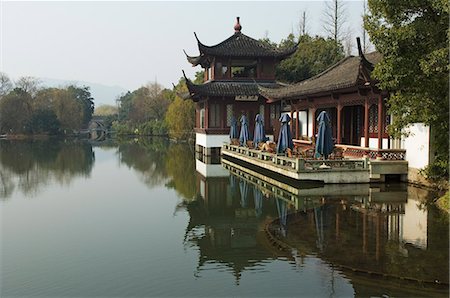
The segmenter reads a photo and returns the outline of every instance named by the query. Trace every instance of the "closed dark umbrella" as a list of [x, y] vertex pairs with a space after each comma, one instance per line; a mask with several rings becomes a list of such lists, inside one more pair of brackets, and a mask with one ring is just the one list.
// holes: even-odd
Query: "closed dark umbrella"
[[244, 179], [241, 179], [239, 183], [240, 192], [241, 196], [241, 206], [242, 208], [246, 208], [247, 206], [247, 202], [249, 189], [248, 184]]
[[276, 199], [276, 204], [279, 217], [280, 229], [282, 236], [286, 237], [287, 233], [287, 217], [288, 211], [286, 203], [284, 200], [277, 198]]
[[277, 153], [284, 153], [287, 148], [293, 149], [293, 143], [290, 129], [289, 122], [291, 118], [288, 114], [285, 114], [280, 117], [279, 121], [281, 122], [281, 126], [278, 139], [277, 148]]
[[314, 212], [315, 224], [317, 235], [316, 245], [318, 249], [322, 252], [324, 247], [324, 232], [323, 225], [324, 227], [323, 218], [324, 220], [323, 212], [321, 207], [317, 207], [319, 208], [314, 208]]
[[249, 136], [248, 121], [246, 116], [244, 115], [242, 115], [240, 119], [241, 127], [239, 138], [240, 144], [241, 146], [245, 146], [246, 145], [248, 140], [249, 140]]
[[326, 111], [322, 111], [317, 118], [319, 125], [318, 136], [316, 142], [316, 155], [320, 155], [324, 157], [324, 160], [330, 154], [331, 154], [334, 146], [332, 136], [331, 125], [331, 121]]
[[262, 214], [263, 196], [263, 194], [261, 190], [256, 187], [254, 189], [254, 194], [255, 212], [257, 217], [260, 217]]
[[238, 130], [237, 121], [235, 117], [233, 115], [231, 119], [230, 132], [230, 139], [237, 139], [239, 137], [238, 134]]
[[254, 138], [253, 140], [255, 148], [257, 148], [259, 142], [264, 142], [266, 138], [264, 128], [264, 122], [263, 117], [259, 114], [257, 114], [255, 118], [255, 123]]
[[230, 178], [229, 182], [231, 197], [234, 198], [237, 196], [238, 192], [238, 178], [232, 174], [230, 174]]

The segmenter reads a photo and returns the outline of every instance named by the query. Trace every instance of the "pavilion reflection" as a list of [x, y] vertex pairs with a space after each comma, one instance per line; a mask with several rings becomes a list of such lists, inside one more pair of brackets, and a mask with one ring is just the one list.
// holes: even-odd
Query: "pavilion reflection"
[[[440, 236], [436, 231], [448, 230], [435, 208], [420, 203], [429, 193], [403, 184], [324, 185], [320, 187], [307, 185], [292, 185], [283, 181], [277, 181], [265, 175], [231, 162], [222, 160], [222, 166], [228, 171], [228, 175], [220, 177], [206, 177], [197, 172], [198, 201], [188, 206], [190, 221], [186, 234], [186, 243], [199, 248], [200, 253], [198, 272], [215, 263], [231, 268], [238, 282], [242, 271], [273, 258], [274, 250], [263, 231], [269, 224], [271, 233], [292, 248], [289, 258], [296, 259], [300, 256], [318, 256], [332, 267], [338, 266], [351, 280], [357, 292], [364, 293], [364, 286], [360, 286], [362, 276], [354, 276], [353, 271], [369, 274], [361, 284], [372, 282], [374, 276], [392, 278], [398, 282], [402, 277], [417, 282], [438, 281], [443, 284], [448, 284], [448, 238]], [[286, 255], [286, 251], [278, 251], [278, 255]], [[375, 282], [369, 287], [378, 287]]]

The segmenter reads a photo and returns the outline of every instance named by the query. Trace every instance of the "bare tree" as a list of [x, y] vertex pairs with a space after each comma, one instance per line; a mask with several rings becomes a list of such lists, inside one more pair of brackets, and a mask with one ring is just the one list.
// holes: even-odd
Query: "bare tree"
[[165, 96], [164, 97], [163, 87], [155, 81], [156, 82], [150, 82], [145, 86], [146, 90], [146, 105], [148, 116], [152, 119], [159, 120], [163, 120], [166, 112], [171, 101]]
[[367, 14], [367, 0], [364, 0], [363, 3], [363, 7], [362, 24], [361, 28], [362, 40], [362, 50], [364, 54], [372, 49], [372, 45], [369, 39], [367, 32], [364, 27], [364, 18]]
[[12, 82], [8, 76], [5, 73], [1, 72], [0, 73], [0, 98], [6, 95], [7, 94], [12, 90], [13, 86]]
[[349, 56], [352, 54], [354, 46], [354, 38], [350, 27], [348, 27], [346, 31], [343, 34], [342, 42], [343, 44], [345, 56]]
[[307, 28], [306, 15], [306, 11], [303, 11], [300, 17], [298, 25], [299, 35], [302, 36], [307, 34]]
[[345, 37], [343, 32], [346, 21], [346, 13], [345, 6], [343, 1], [335, 0], [325, 1], [324, 19], [324, 23], [323, 27], [326, 33], [334, 40], [335, 40], [336, 44], [341, 41]]
[[16, 87], [19, 88], [28, 93], [33, 97], [34, 97], [39, 89], [41, 82], [39, 79], [31, 76], [26, 76], [19, 78], [15, 83]]

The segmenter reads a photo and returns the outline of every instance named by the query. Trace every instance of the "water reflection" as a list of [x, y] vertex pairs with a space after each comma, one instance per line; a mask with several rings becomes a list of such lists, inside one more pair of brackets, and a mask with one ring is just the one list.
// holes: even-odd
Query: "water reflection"
[[[156, 138], [89, 143], [76, 141], [50, 142], [38, 141], [0, 141], [0, 161], [1, 197], [8, 198], [15, 192], [38, 196], [43, 189], [59, 189], [53, 184], [63, 184], [77, 200], [50, 198], [51, 192], [41, 192], [48, 199], [31, 201], [11, 200], [3, 204], [4, 240], [1, 252], [5, 254], [2, 277], [11, 296], [84, 296], [110, 296], [114, 293], [123, 296], [162, 296], [165, 292], [175, 296], [215, 296], [218, 284], [229, 289], [229, 296], [292, 296], [297, 294], [307, 296], [379, 296], [384, 295], [403, 296], [448, 295], [448, 289], [438, 290], [426, 283], [410, 282], [397, 278], [404, 277], [414, 280], [437, 280], [448, 284], [448, 217], [421, 202], [429, 195], [427, 191], [403, 185], [293, 185], [225, 160], [210, 166], [196, 159], [192, 146]], [[26, 219], [37, 228], [29, 229], [30, 224], [16, 225], [16, 218], [25, 214]], [[87, 178], [79, 183], [71, 183], [75, 177]], [[102, 187], [98, 192], [91, 190], [94, 185]], [[21, 287], [29, 281], [30, 287]]]
[[37, 194], [41, 188], [47, 185], [52, 181], [65, 185], [69, 185], [74, 178], [79, 176], [86, 177], [90, 175], [95, 159], [94, 153], [92, 147], [89, 143], [76, 141], [52, 142], [41, 140], [11, 141], [1, 140], [0, 145], [0, 198], [4, 199], [10, 197], [14, 191], [21, 191], [28, 196], [33, 196]]
[[165, 138], [151, 138], [149, 139], [142, 138], [138, 139], [133, 139], [123, 140], [117, 144], [121, 163], [126, 165], [139, 173], [141, 181], [151, 188], [160, 185], [165, 185], [169, 188], [175, 189], [183, 199], [188, 200], [195, 198], [197, 190], [196, 188], [195, 175], [189, 174], [195, 172], [195, 163], [193, 146], [183, 143], [174, 143], [170, 144], [169, 140]]
[[131, 139], [123, 140], [118, 143], [118, 153], [120, 162], [137, 171], [140, 175], [141, 181], [150, 187], [153, 187], [167, 182], [166, 160], [167, 155], [168, 139], [163, 138], [146, 139], [142, 138], [140, 139]]
[[207, 178], [197, 174], [197, 183], [199, 194], [197, 200], [187, 203], [186, 207], [190, 216], [190, 220], [186, 230], [185, 245], [199, 248], [199, 256], [196, 276], [202, 276], [201, 272], [207, 271], [214, 265], [224, 268], [235, 276], [236, 283], [239, 284], [242, 271], [257, 267], [261, 262], [274, 259], [272, 253], [261, 245], [265, 237], [263, 230], [264, 224], [277, 216], [275, 202], [257, 194], [259, 190], [255, 189], [250, 183], [235, 176], [223, 177], [211, 177]]
[[[275, 252], [278, 256], [287, 254], [296, 262], [306, 256], [317, 256], [329, 263], [332, 268], [338, 268], [351, 279], [361, 295], [384, 294], [387, 290], [392, 295], [404, 295], [409, 292], [426, 296], [427, 292], [420, 292], [423, 287], [433, 287], [433, 294], [448, 294], [449, 255], [448, 250], [448, 230], [448, 217], [431, 206], [425, 206], [422, 202], [430, 195], [427, 191], [402, 184], [384, 185], [328, 185], [302, 188], [272, 179], [268, 176], [245, 168], [230, 161], [222, 160], [223, 165], [229, 172], [230, 177], [207, 177], [197, 174], [200, 199], [193, 204], [187, 204], [191, 220], [187, 229], [185, 241], [200, 248], [198, 271], [206, 270], [208, 263], [221, 263], [232, 269], [237, 281], [244, 270], [273, 257], [269, 252]], [[268, 242], [264, 229], [276, 239], [278, 246]], [[383, 289], [379, 288], [377, 278], [387, 286]]]

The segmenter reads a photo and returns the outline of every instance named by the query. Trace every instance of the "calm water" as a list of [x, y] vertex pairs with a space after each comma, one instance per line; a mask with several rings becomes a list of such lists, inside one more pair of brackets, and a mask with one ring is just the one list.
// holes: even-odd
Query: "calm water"
[[[244, 172], [238, 165], [228, 164], [207, 165], [195, 159], [193, 148], [185, 144], [170, 144], [162, 139], [148, 140], [130, 140], [97, 144], [78, 141], [0, 141], [1, 275], [1, 297], [90, 297], [95, 296], [118, 297], [173, 296], [271, 296], [333, 297], [366, 296], [448, 296], [448, 287], [431, 285], [426, 281], [437, 281], [448, 284], [449, 240], [448, 216], [421, 202], [431, 195], [427, 191], [400, 184], [386, 185], [331, 186], [316, 188], [307, 185], [295, 188]], [[278, 247], [270, 239], [275, 239], [285, 247]]]

